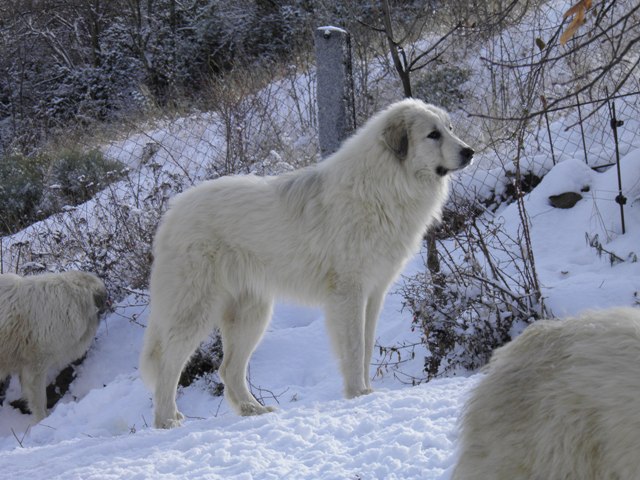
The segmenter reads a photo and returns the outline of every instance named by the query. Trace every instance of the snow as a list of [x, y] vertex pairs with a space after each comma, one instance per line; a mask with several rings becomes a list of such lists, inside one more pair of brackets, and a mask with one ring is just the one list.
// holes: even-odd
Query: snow
[[[432, 384], [401, 391], [380, 392], [348, 402], [337, 400], [297, 404], [273, 414], [245, 418], [232, 415], [225, 415], [189, 422], [182, 428], [166, 432], [146, 429], [133, 433], [128, 430], [115, 437], [101, 438], [85, 433], [69, 440], [42, 447], [15, 450], [0, 457], [1, 471], [9, 478], [19, 478], [28, 464], [31, 478], [87, 479], [92, 478], [237, 478], [440, 478], [450, 466], [449, 454], [453, 446], [454, 438], [450, 425], [459, 409], [459, 394], [468, 387], [459, 379], [445, 379]], [[434, 476], [424, 476], [431, 471]]]
[[331, 34], [333, 32], [345, 35], [349, 33], [345, 30], [339, 27], [331, 26], [321, 26], [323, 27], [318, 27], [317, 30], [322, 31], [325, 37], [329, 37]]
[[[224, 399], [211, 395], [204, 379], [178, 391], [178, 408], [187, 416], [184, 426], [166, 432], [152, 428], [152, 398], [138, 376], [137, 363], [148, 313], [146, 292], [125, 298], [101, 324], [95, 341], [68, 392], [40, 424], [31, 425], [31, 416], [21, 414], [7, 403], [21, 395], [17, 380], [12, 379], [6, 403], [0, 408], [0, 478], [61, 479], [383, 479], [449, 479], [456, 456], [457, 420], [467, 395], [482, 374], [442, 378], [415, 387], [402, 380], [421, 375], [423, 352], [401, 366], [401, 372], [376, 375], [381, 353], [376, 348], [371, 372], [375, 393], [352, 400], [342, 399], [341, 378], [325, 332], [323, 312], [316, 309], [281, 303], [276, 306], [273, 319], [250, 364], [249, 379], [254, 394], [268, 405], [278, 406], [276, 412], [256, 417], [240, 417], [232, 412]], [[640, 125], [630, 119], [621, 142], [623, 190], [628, 200], [624, 210], [627, 233], [622, 233], [619, 206], [614, 200], [619, 191], [615, 167], [599, 174], [585, 164], [580, 141], [568, 140], [554, 166], [548, 153], [533, 149], [524, 154], [525, 169], [547, 176], [525, 199], [531, 230], [537, 271], [548, 308], [556, 316], [571, 315], [590, 308], [639, 304], [640, 297]], [[163, 148], [152, 154], [155, 162], [191, 173], [193, 179], [204, 177], [210, 149], [223, 157], [225, 149], [220, 134], [205, 128], [218, 118], [213, 114], [163, 123], [106, 151], [107, 156], [123, 160], [134, 170], [147, 155], [142, 144], [163, 144]], [[401, 277], [387, 296], [377, 330], [378, 345], [387, 346], [420, 340], [411, 329], [411, 313], [402, 310], [402, 299], [397, 292]], [[469, 191], [500, 189], [501, 174], [510, 167], [480, 155], [473, 169], [460, 175], [462, 186]], [[547, 197], [569, 191], [580, 193], [584, 198], [568, 211], [551, 207]], [[515, 203], [497, 212], [514, 237], [520, 223]], [[588, 151], [595, 164], [610, 163], [611, 151], [596, 146]], [[408, 276], [424, 268], [422, 254], [417, 254], [403, 273]], [[292, 124], [308, 115], [287, 102]], [[551, 125], [552, 134], [560, 139], [561, 123]], [[587, 239], [597, 238], [606, 252], [590, 245]], [[280, 160], [279, 152], [271, 152], [273, 162]], [[610, 252], [623, 261], [610, 262]], [[300, 130], [290, 128], [294, 141]]]
[[[375, 376], [373, 394], [351, 400], [342, 399], [340, 376], [329, 345], [321, 310], [278, 303], [270, 327], [250, 362], [250, 383], [256, 396], [279, 410], [259, 417], [240, 417], [234, 414], [223, 399], [211, 395], [202, 381], [180, 390], [177, 404], [187, 417], [184, 426], [167, 432], [151, 428], [152, 406], [150, 395], [139, 378], [136, 366], [148, 310], [144, 299], [131, 295], [101, 324], [94, 344], [68, 394], [39, 425], [29, 426], [30, 418], [6, 405], [0, 408], [0, 471], [3, 478], [18, 478], [28, 470], [31, 479], [63, 479], [231, 478], [246, 479], [315, 478], [449, 479], [455, 461], [456, 425], [465, 397], [482, 374], [439, 379], [417, 386], [407, 385], [393, 375]], [[625, 208], [627, 231], [623, 236], [619, 222], [619, 206], [612, 199], [618, 192], [615, 168], [599, 174], [576, 159], [557, 164], [525, 199], [531, 222], [538, 271], [549, 306], [556, 315], [573, 314], [588, 308], [633, 304], [640, 289], [640, 263], [630, 260], [629, 253], [638, 253], [640, 225], [640, 149], [621, 159], [628, 203]], [[378, 330], [378, 344], [390, 345], [411, 337], [410, 316], [401, 310], [401, 299], [393, 287], [384, 306]], [[588, 185], [589, 190], [572, 210], [553, 209], [548, 202], [548, 196], [570, 190], [578, 192]], [[599, 235], [606, 247], [627, 261], [612, 265], [584, 240], [586, 232]], [[515, 204], [501, 211], [506, 227], [518, 226]], [[422, 257], [418, 254], [404, 272], [409, 275], [422, 268]], [[408, 373], [420, 373], [420, 355], [403, 367]], [[20, 395], [15, 381], [9, 389], [9, 399]]]
[[[571, 315], [587, 307], [604, 307], [633, 304], [640, 287], [640, 265], [634, 258], [640, 251], [640, 150], [635, 150], [621, 159], [621, 170], [623, 181], [623, 193], [628, 199], [624, 208], [626, 233], [622, 235], [620, 207], [614, 200], [618, 193], [618, 181], [616, 167], [598, 174], [579, 160], [568, 160], [555, 166], [526, 199], [527, 211], [532, 223], [532, 239], [538, 273], [548, 305], [555, 316]], [[554, 208], [549, 204], [548, 196], [569, 191], [580, 193], [584, 197], [573, 208], [566, 210]], [[587, 243], [587, 233], [591, 239], [596, 237], [612, 252], [625, 261], [611, 267], [608, 255], [598, 256], [598, 251]], [[515, 204], [509, 206], [502, 214], [507, 225], [517, 225], [518, 212]], [[581, 192], [587, 186], [589, 191]]]
[[[354, 400], [342, 400], [340, 377], [330, 349], [320, 310], [279, 303], [268, 331], [251, 361], [250, 381], [256, 395], [279, 409], [274, 413], [257, 417], [240, 417], [233, 413], [222, 398], [211, 396], [201, 382], [180, 391], [177, 404], [187, 417], [184, 427], [166, 432], [148, 427], [152, 417], [152, 402], [135, 369], [147, 315], [147, 307], [131, 296], [100, 325], [97, 338], [68, 393], [43, 422], [29, 427], [29, 417], [7, 406], [0, 408], [0, 472], [8, 478], [18, 478], [28, 467], [30, 478], [100, 479], [119, 478], [443, 478], [452, 467], [451, 455], [455, 441], [455, 423], [463, 395], [474, 381], [463, 378], [443, 379], [412, 388], [388, 378], [376, 379], [377, 392]], [[384, 309], [381, 329], [391, 341], [399, 331], [406, 331], [411, 319], [398, 311], [399, 299], [393, 294]], [[13, 383], [9, 394], [20, 394]]]

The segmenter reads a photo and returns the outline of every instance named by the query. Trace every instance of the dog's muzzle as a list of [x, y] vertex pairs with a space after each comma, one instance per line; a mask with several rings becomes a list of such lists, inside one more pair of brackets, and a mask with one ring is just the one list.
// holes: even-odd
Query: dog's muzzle
[[436, 173], [440, 176], [444, 176], [448, 173], [454, 171], [460, 170], [464, 168], [470, 164], [473, 158], [474, 150], [468, 147], [464, 147], [460, 152], [460, 162], [458, 167], [453, 169], [449, 169], [440, 165], [436, 169]]

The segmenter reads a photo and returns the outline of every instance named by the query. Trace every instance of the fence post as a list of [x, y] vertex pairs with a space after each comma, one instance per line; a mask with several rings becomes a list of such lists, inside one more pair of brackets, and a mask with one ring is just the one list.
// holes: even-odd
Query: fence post
[[615, 202], [619, 204], [620, 208], [621, 224], [622, 234], [626, 233], [624, 213], [624, 206], [628, 199], [623, 195], [622, 184], [622, 179], [620, 163], [620, 158], [618, 134], [618, 127], [622, 126], [625, 123], [616, 117], [615, 101], [611, 101], [609, 105], [610, 111], [610, 125], [613, 131], [614, 140], [618, 183], [618, 194], [615, 198]]
[[551, 133], [550, 124], [548, 116], [548, 113], [545, 105], [544, 115], [546, 124], [547, 132], [549, 139], [549, 144], [550, 146], [553, 165], [556, 165], [556, 161], [554, 149], [553, 140]]
[[348, 32], [340, 28], [327, 26], [318, 28], [315, 33], [315, 46], [317, 77], [317, 94], [319, 141], [321, 157], [325, 158], [338, 150], [343, 140], [349, 136], [355, 129], [355, 116], [354, 93], [351, 58], [351, 47], [350, 36]]
[[579, 95], [580, 94], [576, 93], [576, 102], [578, 113], [579, 119], [579, 123], [581, 135], [584, 155], [586, 164], [589, 165], [587, 148], [584, 130], [584, 124], [581, 109], [581, 105]]

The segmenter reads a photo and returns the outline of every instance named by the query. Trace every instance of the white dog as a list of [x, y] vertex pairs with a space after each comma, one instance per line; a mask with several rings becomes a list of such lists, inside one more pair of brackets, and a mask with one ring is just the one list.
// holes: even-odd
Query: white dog
[[266, 328], [276, 295], [325, 306], [328, 330], [339, 359], [347, 398], [371, 392], [369, 369], [377, 318], [387, 288], [418, 247], [426, 228], [438, 218], [448, 192], [449, 172], [464, 168], [471, 160], [474, 151], [452, 133], [447, 113], [417, 100], [400, 101], [372, 118], [331, 157], [312, 167], [275, 177], [233, 176], [206, 182], [178, 196], [161, 222], [154, 243], [154, 263], [151, 275], [151, 311], [141, 358], [141, 370], [144, 381], [154, 390], [156, 427], [169, 428], [180, 424], [182, 417], [175, 404], [176, 389], [182, 367], [202, 340], [216, 325], [221, 331], [224, 356], [219, 373], [225, 385], [226, 400], [242, 415], [259, 414], [273, 410], [258, 403], [247, 388], [245, 377], [249, 358]]
[[536, 322], [514, 341], [494, 352], [487, 374], [473, 391], [463, 417], [459, 460], [452, 478], [456, 480], [490, 479], [495, 480], [617, 480], [640, 479], [640, 309], [620, 308], [587, 313], [577, 318]]
[[11, 374], [19, 374], [22, 392], [36, 421], [43, 419], [46, 415], [46, 378], [49, 370], [58, 370], [79, 358], [86, 352], [97, 330], [100, 315], [107, 307], [107, 292], [102, 281], [92, 274], [81, 272], [66, 272], [64, 273], [22, 277], [12, 274], [0, 274], [0, 380]]

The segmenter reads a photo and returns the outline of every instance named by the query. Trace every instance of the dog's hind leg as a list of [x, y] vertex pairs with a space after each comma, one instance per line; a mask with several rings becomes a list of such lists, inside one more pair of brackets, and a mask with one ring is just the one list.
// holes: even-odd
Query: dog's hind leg
[[274, 410], [274, 408], [261, 405], [250, 392], [247, 386], [246, 376], [249, 359], [262, 336], [270, 319], [272, 311], [272, 301], [259, 298], [249, 294], [244, 294], [230, 302], [221, 322], [221, 330], [223, 350], [223, 361], [219, 370], [220, 376], [224, 383], [225, 396], [232, 407], [241, 415], [256, 415], [266, 413]]
[[180, 425], [184, 416], [178, 411], [176, 403], [176, 392], [181, 372], [184, 366], [189, 358], [214, 327], [213, 320], [204, 301], [180, 312], [179, 317], [174, 319], [166, 334], [162, 336], [159, 344], [155, 346], [156, 350], [154, 359], [157, 376], [154, 387], [155, 417], [155, 428], [172, 428]]

